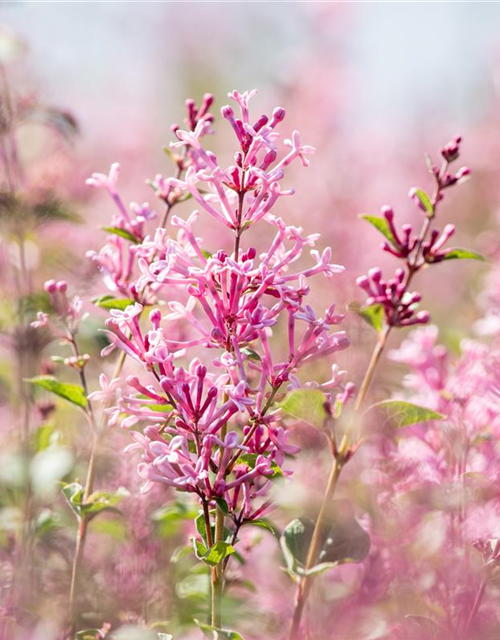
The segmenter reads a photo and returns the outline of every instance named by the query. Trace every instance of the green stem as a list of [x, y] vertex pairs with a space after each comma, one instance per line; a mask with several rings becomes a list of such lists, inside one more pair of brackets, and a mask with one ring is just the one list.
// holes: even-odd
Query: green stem
[[[84, 553], [89, 521], [85, 515], [81, 515], [78, 520], [78, 528], [77, 532], [75, 554], [73, 560], [70, 588], [69, 604], [70, 616], [70, 624], [69, 637], [73, 636], [76, 630], [77, 618], [77, 592], [82, 561]], [[87, 414], [93, 431], [93, 439], [83, 496], [83, 502], [86, 502], [93, 491], [94, 486], [97, 460], [100, 443], [100, 439], [106, 420], [107, 414], [103, 411], [97, 426], [96, 426], [91, 408]], [[114, 371], [112, 379], [119, 377], [123, 368], [126, 356], [125, 352], [121, 352]], [[87, 388], [85, 376], [83, 370], [79, 373], [83, 376], [82, 385]], [[75, 342], [74, 347], [78, 356], [78, 349]]]
[[389, 335], [392, 328], [391, 326], [386, 326], [382, 333], [379, 335], [379, 339], [375, 346], [367, 369], [355, 401], [354, 410], [358, 412], [365, 398], [370, 385], [373, 379], [375, 371], [384, 349]]
[[[342, 460], [334, 457], [326, 489], [309, 548], [305, 568], [307, 572], [314, 567], [318, 559], [324, 539], [328, 523], [328, 516], [331, 504], [343, 466]], [[289, 637], [290, 640], [299, 640], [300, 636], [300, 625], [303, 613], [312, 585], [312, 576], [304, 575], [300, 580], [297, 591], [295, 607]]]

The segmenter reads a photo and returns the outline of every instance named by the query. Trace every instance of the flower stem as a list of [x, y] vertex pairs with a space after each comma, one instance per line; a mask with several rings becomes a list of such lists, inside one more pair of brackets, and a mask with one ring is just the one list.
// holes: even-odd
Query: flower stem
[[[306, 571], [310, 570], [317, 563], [328, 520], [328, 513], [330, 504], [333, 499], [341, 472], [345, 463], [343, 457], [347, 443], [345, 439], [341, 443], [339, 450], [333, 459], [330, 474], [320, 510], [314, 529], [306, 560]], [[392, 327], [387, 326], [380, 335], [371, 357], [370, 362], [364, 376], [355, 404], [355, 411], [359, 410], [365, 398]], [[300, 636], [300, 626], [303, 614], [312, 585], [313, 577], [306, 575], [301, 578], [297, 589], [294, 612], [288, 640], [298, 640]]]
[[[306, 572], [316, 565], [327, 528], [330, 507], [343, 466], [343, 462], [338, 458], [334, 458], [329, 477], [327, 486], [311, 540], [306, 561]], [[300, 625], [303, 613], [312, 585], [312, 577], [305, 574], [300, 580], [297, 591], [296, 600], [289, 637], [289, 640], [298, 640], [300, 637]]]
[[[73, 636], [76, 629], [77, 617], [76, 599], [80, 573], [81, 563], [83, 558], [89, 521], [86, 515], [83, 515], [78, 518], [78, 526], [75, 553], [73, 560], [70, 588], [69, 606], [70, 614], [70, 624], [69, 637]], [[97, 428], [94, 421], [92, 410], [90, 410], [89, 417], [93, 432], [93, 440], [82, 501], [85, 503], [93, 491], [98, 453], [100, 443], [100, 439], [106, 419], [106, 414], [103, 410]], [[112, 380], [119, 377], [123, 368], [126, 356], [126, 352], [121, 352], [114, 371]], [[80, 372], [83, 377], [82, 385], [87, 389], [84, 370]], [[75, 342], [75, 347], [78, 354], [78, 350]]]
[[370, 385], [372, 381], [378, 363], [385, 347], [389, 334], [391, 330], [391, 326], [386, 326], [382, 333], [381, 333], [373, 351], [370, 361], [358, 393], [356, 399], [354, 407], [355, 411], [359, 410], [365, 398]]

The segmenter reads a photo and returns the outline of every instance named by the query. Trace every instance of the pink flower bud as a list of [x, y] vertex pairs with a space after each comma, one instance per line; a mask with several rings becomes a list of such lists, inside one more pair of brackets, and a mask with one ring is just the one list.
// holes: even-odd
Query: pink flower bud
[[388, 220], [392, 220], [394, 217], [394, 212], [392, 208], [388, 205], [384, 205], [381, 209], [381, 214]]
[[47, 293], [54, 294], [57, 290], [57, 285], [55, 280], [51, 279], [51, 280], [46, 281], [44, 285], [44, 288]]
[[369, 278], [370, 277], [374, 282], [379, 283], [382, 277], [382, 272], [380, 268], [373, 268], [368, 271]]
[[66, 281], [58, 281], [56, 285], [57, 291], [64, 293], [67, 291], [68, 286]]
[[284, 108], [280, 107], [276, 107], [273, 111], [272, 114], [272, 118], [270, 124], [271, 127], [273, 128], [282, 121], [285, 117], [286, 112]]

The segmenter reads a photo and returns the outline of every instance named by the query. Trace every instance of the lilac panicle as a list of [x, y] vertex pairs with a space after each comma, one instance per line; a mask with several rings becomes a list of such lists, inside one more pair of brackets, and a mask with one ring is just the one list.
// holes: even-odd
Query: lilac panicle
[[384, 281], [380, 268], [371, 268], [367, 275], [357, 278], [357, 285], [367, 293], [366, 306], [381, 305], [387, 328], [429, 323], [430, 317], [428, 311], [417, 311], [421, 296], [418, 292], [411, 292], [409, 288], [414, 275], [425, 267], [434, 263], [438, 263], [446, 259], [451, 250], [444, 246], [455, 232], [455, 226], [451, 224], [446, 225], [442, 232], [432, 226], [438, 206], [443, 199], [445, 190], [462, 182], [471, 172], [465, 166], [453, 174], [449, 172], [449, 165], [459, 158], [462, 138], [456, 137], [439, 150], [443, 160], [439, 169], [429, 160], [429, 170], [435, 181], [435, 189], [432, 199], [420, 189], [411, 188], [409, 196], [425, 216], [420, 230], [415, 232], [412, 225], [405, 224], [398, 230], [393, 209], [387, 205], [382, 207], [378, 224], [382, 226], [387, 240], [382, 243], [381, 248], [401, 261], [403, 267], [397, 269], [393, 278]]
[[[222, 167], [216, 155], [203, 145], [206, 133], [212, 133], [211, 96], [206, 96], [199, 110], [193, 101], [187, 101], [186, 129], [172, 127], [177, 139], [171, 146], [177, 169], [175, 178], [156, 177], [153, 186], [169, 212], [173, 202], [191, 197], [196, 208], [187, 219], [172, 215], [169, 222], [174, 235], [163, 226], [148, 234], [142, 226], [132, 224], [125, 207], [116, 200], [116, 168], [106, 177], [93, 176], [91, 184], [105, 187], [117, 203], [119, 213], [112, 224], [132, 234], [134, 242], [116, 234], [99, 254], [92, 254], [110, 288], [136, 301], [124, 310], [112, 310], [105, 326], [109, 344], [103, 355], [118, 347], [141, 365], [143, 373], [127, 378], [127, 391], [120, 392], [111, 413], [127, 427], [146, 422], [145, 430], [132, 432], [134, 443], [128, 448], [143, 453], [139, 469], [146, 492], [157, 482], [198, 496], [204, 505], [223, 497], [236, 523], [258, 517], [271, 506], [265, 496], [272, 476], [289, 473], [281, 467], [299, 449], [290, 443], [274, 399], [286, 383], [299, 384], [295, 374], [302, 365], [346, 348], [349, 340], [338, 327], [343, 318], [332, 305], [320, 317], [305, 301], [309, 293], [309, 278], [320, 274], [328, 278], [344, 269], [331, 261], [331, 249], [316, 250], [319, 234], [306, 235], [301, 228], [291, 226], [272, 212], [281, 198], [292, 195], [294, 190], [280, 186], [290, 164], [297, 160], [306, 167], [313, 148], [303, 144], [295, 131], [282, 152], [277, 129], [285, 117], [285, 110], [278, 107], [269, 115], [251, 119], [249, 103], [255, 92], [230, 93], [237, 106], [221, 108], [237, 139], [233, 165]], [[226, 230], [233, 249], [221, 248], [209, 254], [195, 229], [203, 214]], [[266, 222], [274, 232], [268, 248], [260, 252], [245, 242], [246, 232], [259, 222]], [[337, 372], [324, 387], [337, 388], [342, 402], [353, 394]], [[280, 322], [287, 329], [287, 349], [283, 352], [273, 342], [273, 330]], [[101, 380], [102, 390], [92, 397], [108, 398], [115, 381]], [[308, 250], [311, 264], [299, 268], [299, 259]], [[144, 314], [146, 303], [155, 306], [146, 321]]]

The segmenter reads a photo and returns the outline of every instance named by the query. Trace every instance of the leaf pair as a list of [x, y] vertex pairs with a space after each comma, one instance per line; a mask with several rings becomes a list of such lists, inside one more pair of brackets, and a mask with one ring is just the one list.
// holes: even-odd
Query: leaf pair
[[197, 539], [193, 537], [192, 541], [196, 557], [211, 567], [215, 567], [228, 556], [235, 553], [234, 547], [227, 542], [221, 541], [217, 542], [209, 548], [208, 548], [201, 542]]
[[117, 505], [126, 497], [130, 494], [126, 489], [120, 488], [115, 492], [97, 491], [91, 494], [85, 502], [83, 500], [84, 491], [82, 486], [76, 482], [64, 485], [62, 491], [72, 510], [79, 518], [84, 517], [90, 520], [98, 514], [104, 511], [110, 511], [116, 513], [122, 513], [117, 509]]

